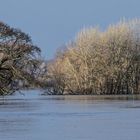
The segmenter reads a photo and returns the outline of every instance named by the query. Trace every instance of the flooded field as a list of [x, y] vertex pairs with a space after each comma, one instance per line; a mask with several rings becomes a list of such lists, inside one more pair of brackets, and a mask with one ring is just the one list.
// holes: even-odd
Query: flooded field
[[31, 91], [21, 95], [17, 94], [17, 95], [6, 97], [0, 97], [0, 140], [138, 140], [140, 136], [140, 101], [135, 101], [131, 100], [127, 101], [121, 100], [123, 101], [115, 100], [113, 101], [109, 100], [91, 100], [86, 97], [78, 98], [77, 96], [73, 96], [68, 98], [63, 96], [41, 96], [39, 91]]

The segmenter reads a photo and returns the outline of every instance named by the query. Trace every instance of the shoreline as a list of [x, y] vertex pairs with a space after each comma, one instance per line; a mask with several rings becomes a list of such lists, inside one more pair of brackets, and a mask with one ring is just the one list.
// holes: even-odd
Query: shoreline
[[45, 95], [41, 95], [51, 99], [55, 99], [59, 98], [61, 101], [61, 99], [64, 100], [140, 100], [140, 94], [134, 95], [47, 95], [43, 94]]

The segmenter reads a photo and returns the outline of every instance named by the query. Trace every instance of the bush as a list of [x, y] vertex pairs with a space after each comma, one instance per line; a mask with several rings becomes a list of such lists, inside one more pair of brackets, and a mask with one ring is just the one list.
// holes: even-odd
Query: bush
[[[49, 64], [48, 68], [49, 70], [48, 75], [50, 75], [53, 82], [52, 88], [61, 87], [63, 92], [60, 94], [136, 94], [140, 93], [140, 20], [134, 20], [130, 21], [122, 21], [116, 25], [109, 26], [108, 30], [101, 31], [97, 28], [91, 28], [82, 30], [77, 36], [75, 40], [71, 43], [67, 44], [65, 51], [61, 51], [57, 56], [53, 63]], [[55, 89], [53, 94], [57, 93]]]

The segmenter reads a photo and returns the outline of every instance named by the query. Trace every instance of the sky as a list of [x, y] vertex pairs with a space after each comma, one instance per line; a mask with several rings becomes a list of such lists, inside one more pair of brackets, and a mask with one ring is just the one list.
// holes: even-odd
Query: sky
[[38, 45], [42, 50], [42, 56], [46, 59], [52, 59], [55, 55], [55, 54], [59, 47], [61, 47], [68, 42], [74, 39], [77, 33], [83, 28], [91, 26], [98, 26], [102, 29], [106, 29], [109, 24], [117, 23], [120, 19], [125, 18], [127, 19], [140, 18], [140, 0], [0, 0], [0, 20], [6, 23], [12, 27], [18, 28], [30, 35], [32, 39], [34, 44]]

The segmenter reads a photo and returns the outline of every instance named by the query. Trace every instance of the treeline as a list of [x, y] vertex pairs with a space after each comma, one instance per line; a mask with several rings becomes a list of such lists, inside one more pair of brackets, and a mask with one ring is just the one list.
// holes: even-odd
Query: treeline
[[84, 29], [77, 35], [75, 40], [70, 43], [66, 45], [65, 49], [61, 49], [57, 54], [55, 59], [52, 62], [48, 63], [47, 80], [48, 85], [47, 90], [47, 94], [104, 94], [102, 95], [109, 94], [140, 94], [140, 20], [136, 20], [129, 21], [122, 21], [116, 25], [110, 25], [106, 31], [102, 31], [98, 28], [92, 28]]
[[76, 36], [75, 40], [67, 44], [64, 48], [59, 50], [55, 58], [51, 61], [46, 61], [42, 59], [40, 54], [41, 52], [40, 48], [34, 45], [29, 35], [16, 28], [13, 28], [2, 22], [0, 22], [0, 95], [6, 95], [11, 94], [18, 90], [22, 89], [33, 88], [45, 88], [48, 94], [58, 95], [69, 94], [103, 94], [101, 95], [112, 94], [116, 95], [119, 94], [140, 94], [140, 20], [133, 20], [131, 21], [122, 21], [116, 25], [111, 25], [104, 31], [102, 31], [98, 28], [92, 28], [84, 29]]
[[41, 62], [39, 58], [40, 58], [40, 54], [41, 50], [36, 46], [33, 44], [31, 38], [26, 34], [20, 30], [18, 29], [13, 28], [2, 22], [0, 22], [0, 95], [4, 95], [11, 94], [16, 91], [22, 88], [29, 87], [34, 87], [39, 84], [38, 80], [38, 75], [39, 75]]

